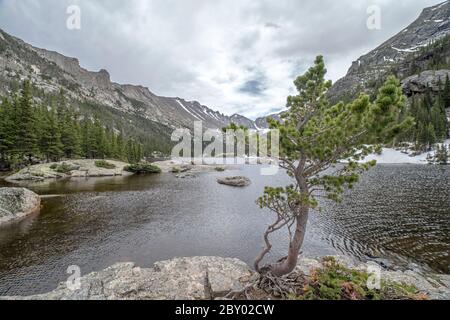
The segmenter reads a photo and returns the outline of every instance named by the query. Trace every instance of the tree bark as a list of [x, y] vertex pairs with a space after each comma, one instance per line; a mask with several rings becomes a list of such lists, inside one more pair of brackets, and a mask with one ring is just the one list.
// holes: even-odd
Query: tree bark
[[[258, 257], [255, 262], [255, 270], [260, 273], [269, 272], [278, 277], [291, 273], [295, 268], [297, 264], [300, 251], [304, 241], [309, 215], [309, 207], [308, 203], [300, 203], [297, 208], [298, 212], [294, 214], [295, 218], [296, 228], [293, 237], [290, 238], [289, 248], [287, 257], [274, 264], [271, 264], [263, 268], [259, 268], [259, 264], [272, 248], [272, 246], [268, 238], [271, 233], [286, 225], [285, 223], [275, 228], [280, 221], [280, 217], [276, 223], [268, 228], [264, 236], [266, 246], [263, 252]], [[301, 194], [305, 195], [308, 199], [309, 195], [309, 190], [307, 180], [304, 176], [304, 171], [306, 163], [306, 157], [302, 156], [297, 167], [293, 172]]]
[[299, 214], [296, 218], [296, 229], [293, 237], [289, 245], [289, 249], [287, 258], [280, 262], [270, 266], [270, 270], [273, 275], [278, 276], [282, 276], [291, 273], [295, 268], [297, 264], [300, 251], [303, 244], [306, 232], [307, 223], [309, 215], [309, 207], [305, 206], [301, 206]]

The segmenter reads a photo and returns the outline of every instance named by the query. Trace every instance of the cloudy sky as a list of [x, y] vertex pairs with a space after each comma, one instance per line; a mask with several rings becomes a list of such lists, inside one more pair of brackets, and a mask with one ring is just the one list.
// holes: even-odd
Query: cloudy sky
[[[416, 19], [424, 7], [440, 3], [444, 0], [215, 0], [0, 0], [0, 28], [36, 46], [56, 51], [79, 59], [82, 66], [90, 70], [108, 69], [114, 82], [146, 85], [155, 94], [195, 100], [226, 114], [240, 113], [252, 118], [278, 111], [284, 107], [287, 95], [293, 93], [292, 80], [308, 68], [317, 54], [323, 54], [327, 62], [328, 77], [334, 81], [344, 76], [352, 61], [373, 49]], [[66, 27], [67, 9], [71, 5], [78, 5], [81, 10], [81, 30], [70, 30]], [[366, 23], [368, 18], [367, 7], [377, 4], [381, 10], [381, 30], [369, 30]]]

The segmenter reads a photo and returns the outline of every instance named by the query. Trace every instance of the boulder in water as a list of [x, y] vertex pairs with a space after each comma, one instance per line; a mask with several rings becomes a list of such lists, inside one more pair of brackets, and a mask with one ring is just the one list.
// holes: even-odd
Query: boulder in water
[[250, 179], [246, 178], [248, 177], [239, 176], [235, 176], [237, 177], [232, 177], [220, 178], [216, 181], [220, 184], [236, 187], [245, 187], [250, 185], [251, 183]]
[[40, 197], [35, 193], [27, 189], [23, 188], [0, 188], [0, 224], [11, 221], [20, 219], [34, 213], [38, 212], [40, 209]]

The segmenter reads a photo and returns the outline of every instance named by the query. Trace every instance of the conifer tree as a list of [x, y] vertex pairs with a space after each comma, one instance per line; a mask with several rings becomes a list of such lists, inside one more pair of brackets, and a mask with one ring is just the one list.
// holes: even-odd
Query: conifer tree
[[94, 153], [96, 150], [96, 142], [92, 134], [93, 130], [92, 128], [93, 126], [91, 121], [86, 115], [82, 121], [81, 128], [81, 141], [82, 141], [81, 145], [83, 156], [88, 159], [94, 157]]
[[135, 158], [135, 153], [134, 140], [132, 139], [128, 139], [127, 141], [125, 150], [127, 159], [128, 162], [133, 164], [136, 163]]
[[59, 126], [56, 112], [52, 109], [48, 112], [47, 108], [43, 107], [44, 113], [43, 111], [42, 116], [40, 119], [40, 126], [41, 128], [39, 138], [39, 145], [42, 153], [45, 157], [47, 161], [59, 161], [64, 152], [63, 151], [63, 145], [61, 142], [60, 126]]
[[438, 140], [444, 140], [447, 136], [447, 129], [446, 116], [445, 112], [443, 108], [443, 103], [441, 98], [437, 98], [430, 112], [431, 125], [432, 124], [433, 124], [435, 131], [435, 135]]
[[125, 158], [125, 149], [123, 132], [121, 130], [117, 137], [116, 144], [116, 155], [117, 159], [124, 160]]
[[29, 80], [25, 80], [23, 84], [21, 93], [16, 109], [18, 113], [17, 134], [17, 145], [18, 151], [21, 156], [27, 156], [29, 163], [32, 157], [36, 154], [37, 150], [36, 124], [35, 119], [35, 111], [33, 105], [33, 101], [31, 89], [31, 85]]
[[448, 149], [446, 145], [445, 144], [441, 144], [443, 145], [438, 146], [436, 153], [436, 156], [435, 156], [437, 164], [446, 165], [448, 164]]
[[77, 126], [76, 117], [72, 111], [68, 109], [64, 91], [61, 89], [58, 96], [57, 101], [57, 106], [58, 124], [60, 128], [61, 136], [61, 141], [63, 148], [64, 153], [67, 158], [71, 158], [75, 156], [80, 153], [80, 138]]
[[[365, 156], [377, 150], [377, 145], [388, 143], [413, 124], [413, 118], [407, 118], [400, 122], [398, 121], [400, 113], [405, 103], [405, 98], [402, 94], [399, 81], [393, 77], [389, 77], [379, 91], [376, 101], [372, 103], [367, 95], [362, 95], [351, 103], [332, 105], [327, 101], [326, 94], [332, 83], [324, 80], [326, 72], [323, 58], [318, 56], [313, 67], [302, 76], [298, 77], [295, 82], [299, 95], [289, 97], [287, 105], [288, 109], [281, 122], [269, 119], [271, 128], [280, 130], [280, 166], [285, 169], [293, 181], [292, 185], [285, 187], [266, 187], [263, 196], [258, 200], [259, 206], [267, 208], [276, 214], [276, 221], [267, 230], [264, 235], [265, 247], [255, 262], [255, 269], [261, 273], [270, 273], [276, 276], [281, 276], [289, 273], [296, 267], [299, 253], [303, 243], [310, 210], [318, 207], [317, 197], [324, 197], [339, 202], [345, 189], [353, 187], [358, 181], [360, 173], [375, 165], [375, 162], [359, 163]], [[270, 234], [284, 227], [289, 229], [289, 244], [287, 257], [261, 268], [260, 263], [271, 250]], [[347, 163], [338, 168], [334, 167], [338, 161], [346, 158]]]
[[450, 83], [449, 76], [447, 75], [444, 89], [443, 96], [444, 109], [446, 108], [450, 108]]
[[14, 110], [10, 102], [7, 98], [3, 98], [0, 107], [0, 160], [4, 166], [6, 165], [7, 159], [10, 153], [15, 142], [14, 122]]

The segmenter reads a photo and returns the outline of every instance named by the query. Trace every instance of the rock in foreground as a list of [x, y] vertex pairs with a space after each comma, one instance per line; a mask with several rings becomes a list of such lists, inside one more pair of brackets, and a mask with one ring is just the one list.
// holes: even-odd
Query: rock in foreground
[[[26, 297], [4, 297], [0, 299], [13, 300], [133, 300], [198, 300], [219, 299], [224, 297], [231, 292], [238, 292], [251, 283], [254, 289], [254, 280], [260, 277], [255, 273], [242, 261], [235, 259], [215, 257], [191, 257], [189, 258], [176, 258], [171, 260], [155, 263], [152, 268], [143, 268], [137, 267], [132, 263], [119, 263], [99, 272], [92, 273], [81, 278], [81, 288], [74, 290], [69, 289], [66, 283], [61, 283], [56, 290], [49, 293]], [[436, 299], [445, 300], [450, 299], [450, 275], [425, 274], [414, 271], [389, 271], [381, 269], [381, 281], [387, 280], [395, 283], [414, 285], [420, 293], [424, 294], [430, 299]], [[317, 270], [324, 267], [324, 258], [311, 259], [307, 258], [301, 258], [295, 271], [307, 277], [317, 275]], [[342, 265], [355, 271], [367, 271], [369, 267], [379, 266], [373, 262], [363, 263], [358, 263], [347, 257], [337, 256], [332, 258]], [[273, 299], [270, 295], [265, 294], [254, 297], [258, 299]]]
[[240, 176], [236, 176], [238, 177], [232, 177], [220, 178], [216, 181], [220, 184], [236, 187], [245, 187], [250, 185], [251, 183], [250, 179], [249, 179], [246, 177]]
[[250, 277], [251, 272], [247, 265], [239, 260], [215, 257], [194, 257], [190, 258], [176, 258], [168, 261], [158, 262], [154, 264], [153, 268], [143, 268], [137, 267], [132, 263], [119, 263], [99, 272], [95, 272], [81, 278], [81, 288], [77, 290], [70, 290], [65, 283], [61, 283], [57, 289], [50, 293], [27, 297], [10, 297], [6, 299], [56, 300], [183, 300], [201, 300], [210, 298], [210, 291], [205, 289], [205, 279], [207, 270], [210, 285], [214, 295], [221, 295], [241, 286], [241, 281], [246, 281]]
[[0, 188], [0, 224], [2, 223], [20, 219], [34, 213], [38, 212], [40, 208], [40, 197], [36, 194], [28, 189], [22, 188]]

